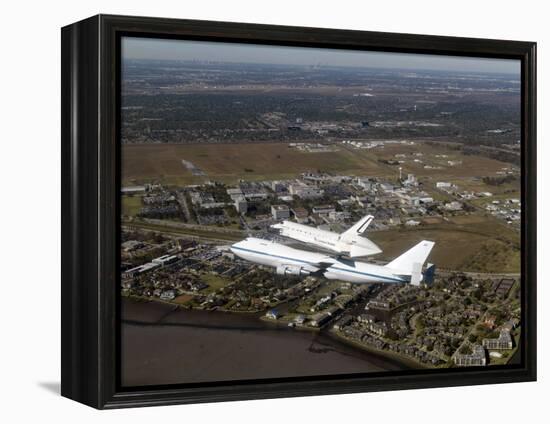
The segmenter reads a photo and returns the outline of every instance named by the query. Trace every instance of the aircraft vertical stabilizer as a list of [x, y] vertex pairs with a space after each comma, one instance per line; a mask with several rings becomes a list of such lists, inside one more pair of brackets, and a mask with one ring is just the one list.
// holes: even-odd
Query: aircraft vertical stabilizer
[[367, 215], [361, 219], [351, 227], [349, 229], [342, 233], [342, 237], [359, 235], [366, 231], [366, 230], [374, 218], [375, 217], [371, 215]]
[[[431, 241], [423, 240], [415, 246], [398, 257], [386, 265], [386, 267], [401, 275], [411, 275], [411, 277], [415, 274], [419, 272], [418, 267], [420, 265], [420, 270], [428, 257], [435, 243]], [[420, 273], [420, 281], [421, 279], [421, 271]]]

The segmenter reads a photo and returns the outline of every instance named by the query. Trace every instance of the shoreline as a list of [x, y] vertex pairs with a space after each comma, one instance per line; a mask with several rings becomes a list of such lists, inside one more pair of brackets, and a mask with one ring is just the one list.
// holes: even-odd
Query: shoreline
[[[171, 306], [173, 310], [169, 313], [174, 313], [180, 311], [187, 311], [193, 313], [229, 315], [236, 317], [256, 318], [255, 321], [258, 325], [263, 325], [267, 328], [300, 333], [308, 333], [312, 335], [323, 335], [339, 343], [342, 343], [355, 350], [360, 354], [374, 355], [377, 359], [396, 365], [401, 369], [428, 369], [433, 368], [397, 353], [384, 350], [380, 350], [349, 339], [329, 329], [300, 326], [290, 328], [286, 323], [271, 320], [264, 317], [263, 312], [233, 311], [185, 308], [171, 302], [158, 299], [147, 299], [139, 297], [131, 297], [125, 296], [123, 297], [131, 302], [156, 305]], [[122, 318], [123, 323], [142, 325], [174, 325], [169, 322], [163, 324], [162, 322], [155, 323], [145, 321], [141, 322]], [[227, 329], [232, 328], [229, 325]]]
[[396, 352], [385, 350], [381, 350], [379, 349], [348, 338], [339, 334], [333, 330], [328, 330], [327, 334], [341, 341], [364, 351], [382, 356], [388, 359], [396, 361], [402, 364], [411, 369], [436, 369], [440, 367], [431, 367], [424, 364], [414, 359]]

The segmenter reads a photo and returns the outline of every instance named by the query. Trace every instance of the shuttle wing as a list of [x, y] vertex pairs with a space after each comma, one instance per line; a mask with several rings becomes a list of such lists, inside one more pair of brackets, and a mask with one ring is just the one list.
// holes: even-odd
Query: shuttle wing
[[380, 253], [383, 251], [379, 247], [368, 239], [364, 239], [361, 246], [353, 245], [349, 251], [349, 255], [351, 258], [355, 258], [375, 255]]

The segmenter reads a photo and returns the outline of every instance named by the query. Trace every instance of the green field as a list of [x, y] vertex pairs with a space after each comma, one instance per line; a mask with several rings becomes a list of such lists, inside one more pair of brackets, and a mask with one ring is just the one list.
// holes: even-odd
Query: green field
[[232, 282], [218, 275], [205, 273], [201, 275], [201, 280], [209, 285], [208, 289], [204, 290], [204, 293], [208, 293], [213, 292], [231, 283]]
[[388, 260], [392, 259], [422, 240], [430, 240], [435, 241], [436, 245], [428, 260], [437, 264], [438, 268], [475, 272], [512, 273], [520, 273], [520, 249], [519, 234], [493, 218], [476, 215], [457, 217], [454, 223], [450, 222], [416, 227], [370, 232], [367, 236], [380, 246], [384, 252], [376, 258]]
[[141, 196], [130, 196], [124, 195], [121, 202], [122, 208], [122, 215], [127, 216], [136, 216], [139, 212], [141, 210], [142, 206]]

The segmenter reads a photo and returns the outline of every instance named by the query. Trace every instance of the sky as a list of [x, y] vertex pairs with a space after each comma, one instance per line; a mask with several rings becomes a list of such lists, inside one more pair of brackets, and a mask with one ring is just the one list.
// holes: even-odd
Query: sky
[[468, 58], [453, 56], [374, 52], [310, 48], [256, 45], [247, 44], [156, 39], [149, 38], [123, 37], [122, 42], [122, 59], [184, 60], [192, 60], [222, 62], [301, 65], [347, 66], [354, 67], [388, 68], [418, 70], [422, 69], [464, 72], [493, 72], [520, 75], [520, 61], [504, 59]]

